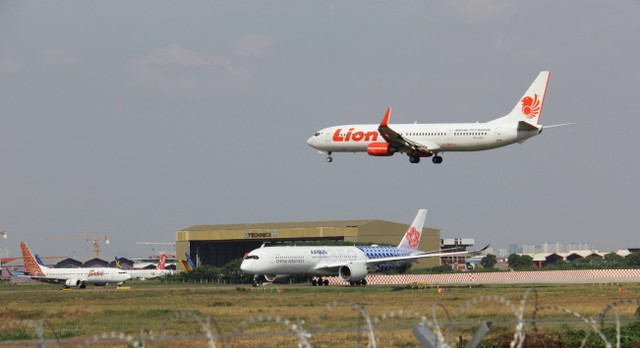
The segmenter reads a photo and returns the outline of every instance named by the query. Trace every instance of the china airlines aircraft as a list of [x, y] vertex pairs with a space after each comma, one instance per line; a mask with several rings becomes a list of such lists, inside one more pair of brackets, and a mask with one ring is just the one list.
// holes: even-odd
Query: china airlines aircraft
[[74, 287], [85, 288], [87, 284], [93, 284], [97, 286], [104, 286], [110, 283], [121, 284], [131, 279], [130, 275], [119, 269], [113, 268], [50, 268], [43, 266], [38, 263], [25, 243], [20, 242], [25, 268], [25, 273], [31, 278], [40, 281], [50, 283], [60, 283], [64, 284], [65, 288]]
[[397, 152], [408, 154], [411, 163], [419, 163], [422, 157], [432, 157], [433, 163], [441, 163], [443, 159], [440, 153], [458, 151], [476, 151], [492, 149], [516, 143], [520, 143], [541, 133], [543, 129], [569, 125], [574, 123], [545, 126], [540, 124], [540, 119], [550, 75], [549, 71], [541, 71], [537, 77], [509, 114], [485, 123], [417, 124], [404, 124], [388, 125], [391, 109], [388, 109], [380, 125], [368, 124], [335, 126], [320, 130], [306, 141], [309, 145], [327, 155], [327, 161], [332, 162], [332, 152], [366, 152], [372, 156], [390, 156]]
[[132, 279], [137, 279], [144, 280], [158, 278], [169, 274], [173, 274], [172, 270], [165, 269], [166, 256], [163, 252], [155, 269], [120, 269], [130, 275]]
[[243, 272], [256, 275], [253, 286], [259, 286], [258, 277], [262, 274], [266, 280], [270, 282], [278, 278], [296, 274], [303, 274], [317, 276], [312, 281], [312, 285], [328, 285], [328, 280], [321, 277], [326, 276], [337, 276], [353, 285], [366, 285], [366, 277], [368, 273], [387, 270], [404, 266], [417, 259], [434, 257], [475, 254], [487, 248], [477, 251], [448, 252], [444, 251], [432, 252], [421, 252], [418, 248], [427, 212], [427, 209], [420, 209], [410, 227], [397, 247], [384, 246], [286, 246], [262, 247], [249, 252], [245, 257], [240, 267]]

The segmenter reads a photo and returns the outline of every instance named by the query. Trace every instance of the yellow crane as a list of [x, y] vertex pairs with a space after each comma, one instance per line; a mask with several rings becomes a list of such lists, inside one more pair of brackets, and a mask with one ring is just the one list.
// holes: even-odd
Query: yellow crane
[[51, 240], [75, 240], [88, 241], [92, 242], [94, 255], [97, 259], [99, 257], [100, 245], [100, 241], [104, 241], [107, 245], [111, 242], [107, 236], [100, 236], [97, 232], [93, 232], [94, 238], [82, 237], [70, 237], [66, 236], [50, 237], [46, 239]]

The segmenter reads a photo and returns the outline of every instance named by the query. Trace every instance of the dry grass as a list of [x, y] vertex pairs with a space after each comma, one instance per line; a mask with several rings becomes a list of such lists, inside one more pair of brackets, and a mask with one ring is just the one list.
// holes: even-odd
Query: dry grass
[[[112, 287], [65, 291], [60, 291], [59, 287], [43, 284], [0, 286], [0, 326], [12, 321], [46, 319], [46, 338], [86, 337], [103, 332], [118, 331], [137, 336], [142, 330], [165, 335], [197, 335], [203, 332], [194, 316], [176, 316], [175, 312], [189, 312], [204, 320], [211, 315], [222, 333], [234, 333], [243, 322], [259, 316], [275, 316], [295, 322], [303, 321], [304, 327], [328, 331], [311, 338], [314, 347], [327, 347], [343, 344], [355, 345], [359, 338], [366, 341], [366, 335], [358, 337], [355, 329], [366, 325], [359, 311], [364, 311], [374, 318], [402, 310], [402, 318], [387, 319], [380, 322], [375, 333], [379, 347], [411, 347], [417, 344], [409, 326], [424, 316], [431, 320], [434, 307], [439, 321], [446, 321], [447, 316], [454, 316], [466, 302], [481, 296], [496, 296], [506, 298], [518, 307], [528, 287], [522, 286], [453, 287], [441, 294], [435, 288], [411, 289], [404, 287], [336, 287], [285, 286], [273, 285], [257, 289], [246, 286], [178, 285], [165, 285], [154, 283], [134, 283], [128, 291], [117, 291]], [[539, 286], [529, 296], [524, 317], [531, 317], [536, 299], [539, 306], [566, 308], [588, 317], [597, 315], [609, 304], [617, 300], [637, 300], [640, 286], [627, 284], [623, 292], [616, 286], [569, 285]], [[234, 346], [243, 347], [279, 346], [294, 346], [298, 340], [292, 333], [273, 336], [273, 332], [286, 332], [289, 326], [275, 322], [257, 322], [243, 326], [243, 331], [249, 335], [234, 341]], [[455, 321], [475, 323], [484, 320], [497, 322], [514, 320], [515, 316], [508, 306], [488, 298], [464, 309]], [[572, 316], [555, 309], [545, 309], [537, 313], [538, 318], [549, 319], [568, 318]], [[632, 318], [638, 305], [626, 304], [615, 307], [622, 317]], [[204, 340], [171, 343], [166, 346], [203, 346]], [[470, 337], [475, 327], [459, 327], [455, 334]], [[502, 329], [492, 329], [492, 334], [499, 335]], [[506, 333], [513, 332], [512, 327], [504, 327]], [[327, 308], [334, 301], [344, 302]], [[400, 329], [387, 330], [388, 326]], [[343, 331], [346, 327], [354, 330]], [[277, 288], [285, 290], [278, 293]]]

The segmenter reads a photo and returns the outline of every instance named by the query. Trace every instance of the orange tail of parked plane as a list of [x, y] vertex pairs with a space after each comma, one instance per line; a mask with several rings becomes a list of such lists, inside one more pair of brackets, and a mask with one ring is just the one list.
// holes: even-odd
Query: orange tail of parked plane
[[166, 258], [166, 254], [164, 253], [163, 252], [158, 263], [156, 267], [157, 270], [164, 270], [165, 268]]
[[25, 271], [31, 276], [45, 276], [44, 271], [43, 273], [41, 266], [37, 262], [35, 258], [28, 247], [23, 241], [20, 244], [23, 257], [24, 267], [25, 265]]

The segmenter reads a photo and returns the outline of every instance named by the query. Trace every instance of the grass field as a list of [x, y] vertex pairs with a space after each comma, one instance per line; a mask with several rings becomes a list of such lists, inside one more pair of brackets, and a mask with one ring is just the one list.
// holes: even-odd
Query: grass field
[[[0, 284], [0, 327], [19, 320], [45, 320], [45, 339], [67, 339], [65, 346], [75, 338], [84, 338], [104, 332], [121, 332], [134, 336], [186, 336], [183, 341], [159, 342], [147, 346], [206, 346], [206, 339], [188, 336], [202, 335], [203, 331], [194, 316], [205, 321], [209, 316], [215, 320], [210, 326], [214, 333], [233, 334], [240, 330], [244, 333], [231, 341], [224, 338], [217, 341], [219, 346], [224, 343], [237, 347], [296, 346], [298, 341], [295, 335], [286, 331], [294, 324], [316, 331], [311, 338], [312, 347], [357, 346], [359, 339], [367, 342], [366, 334], [358, 335], [357, 327], [367, 327], [361, 313], [365, 312], [372, 319], [393, 313], [375, 322], [375, 339], [379, 347], [419, 347], [411, 331], [411, 325], [423, 319], [433, 320], [433, 310], [442, 326], [448, 317], [455, 323], [450, 340], [457, 342], [470, 339], [481, 320], [494, 321], [486, 346], [503, 346], [513, 338], [516, 316], [504, 302], [509, 300], [519, 309], [521, 299], [530, 286], [447, 287], [443, 294], [435, 288], [414, 288], [402, 286], [350, 287], [315, 287], [300, 285], [271, 285], [260, 288], [203, 284], [164, 284], [157, 282], [131, 282], [129, 290], [116, 290], [113, 286], [61, 291], [59, 286], [43, 284]], [[614, 301], [622, 302], [606, 315], [609, 320], [616, 311], [627, 323], [634, 320], [638, 305], [640, 284], [625, 284], [622, 292], [619, 285], [559, 285], [537, 286], [529, 294], [524, 313], [525, 318], [531, 317], [537, 303], [539, 310], [536, 314], [538, 322], [537, 333], [530, 324], [525, 331], [531, 338], [540, 337], [549, 342], [563, 326], [589, 329], [587, 325], [576, 325], [574, 316], [559, 309], [566, 309], [587, 317], [595, 317]], [[0, 341], [35, 339], [33, 330], [14, 328], [0, 331]], [[244, 325], [248, 321], [256, 321], [266, 316], [279, 317], [281, 322], [262, 322]], [[480, 302], [467, 308], [464, 304], [475, 298]], [[558, 324], [572, 318], [573, 323]], [[335, 308], [326, 309], [333, 303]]]

